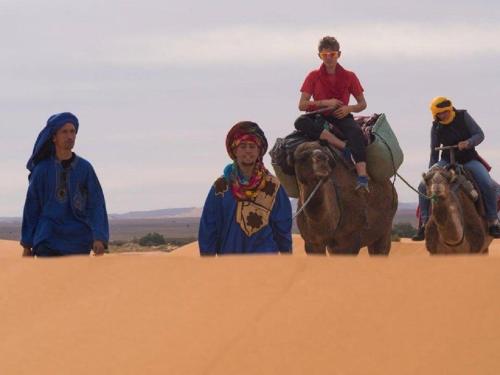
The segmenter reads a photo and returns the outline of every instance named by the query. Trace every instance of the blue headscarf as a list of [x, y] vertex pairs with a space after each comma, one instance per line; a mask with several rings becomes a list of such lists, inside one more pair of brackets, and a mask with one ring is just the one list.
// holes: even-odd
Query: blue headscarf
[[70, 123], [74, 125], [77, 133], [79, 126], [79, 122], [76, 116], [69, 112], [63, 112], [50, 116], [45, 127], [39, 134], [35, 143], [32, 154], [25, 167], [31, 172], [38, 163], [54, 154], [55, 149], [52, 140], [54, 134], [67, 123]]

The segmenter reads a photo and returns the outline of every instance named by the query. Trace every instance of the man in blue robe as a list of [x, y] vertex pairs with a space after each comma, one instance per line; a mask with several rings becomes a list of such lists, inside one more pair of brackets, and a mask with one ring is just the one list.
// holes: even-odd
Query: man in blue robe
[[66, 112], [53, 115], [49, 118], [45, 127], [40, 133], [35, 143], [32, 155], [27, 164], [27, 168], [30, 172], [28, 190], [23, 215], [21, 244], [24, 249], [23, 256], [54, 256], [78, 254], [89, 254], [92, 249], [97, 256], [103, 254], [109, 239], [108, 220], [103, 193], [97, 177], [90, 163], [72, 152], [79, 126], [78, 119], [72, 113]]
[[204, 206], [199, 229], [199, 247], [201, 255], [208, 255], [238, 253], [263, 253], [292, 252], [291, 230], [292, 224], [292, 212], [289, 199], [278, 179], [270, 174], [263, 164], [262, 159], [267, 149], [267, 141], [262, 130], [253, 122], [245, 121], [237, 124], [230, 130], [226, 138], [226, 145], [227, 151], [233, 162], [224, 169], [224, 174], [216, 180], [210, 190]]

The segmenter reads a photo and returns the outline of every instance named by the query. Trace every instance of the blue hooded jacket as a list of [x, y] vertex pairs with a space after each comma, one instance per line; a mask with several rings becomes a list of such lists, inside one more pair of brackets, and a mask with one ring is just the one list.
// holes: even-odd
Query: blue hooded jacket
[[52, 141], [52, 137], [64, 124], [71, 122], [78, 130], [78, 119], [69, 112], [54, 115], [49, 118], [47, 125], [40, 133], [34, 146], [33, 153], [28, 162], [27, 167], [30, 171], [29, 184], [23, 215], [21, 245], [36, 249], [40, 244], [63, 254], [82, 254], [89, 253], [94, 240], [99, 240], [107, 244], [109, 237], [109, 229], [104, 196], [98, 179], [90, 163], [76, 154], [68, 166], [64, 166], [55, 156], [55, 151]]

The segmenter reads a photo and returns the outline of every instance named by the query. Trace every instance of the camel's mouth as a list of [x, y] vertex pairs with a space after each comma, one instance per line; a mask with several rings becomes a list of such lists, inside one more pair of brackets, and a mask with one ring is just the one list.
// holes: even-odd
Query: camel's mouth
[[332, 161], [330, 155], [322, 149], [316, 147], [307, 149], [303, 144], [298, 147], [294, 155], [295, 161], [296, 176], [301, 183], [313, 183], [318, 180], [326, 178], [332, 174]]
[[314, 150], [311, 157], [312, 161], [312, 165], [313, 171], [316, 177], [323, 178], [327, 177], [331, 173], [331, 169], [329, 163], [329, 159], [328, 155], [320, 150]]

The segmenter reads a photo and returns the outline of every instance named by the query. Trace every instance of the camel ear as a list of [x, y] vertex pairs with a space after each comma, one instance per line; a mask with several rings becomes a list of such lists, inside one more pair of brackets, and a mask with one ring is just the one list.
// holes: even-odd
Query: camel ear
[[329, 158], [329, 165], [331, 169], [334, 169], [336, 166], [336, 162], [333, 158]]

